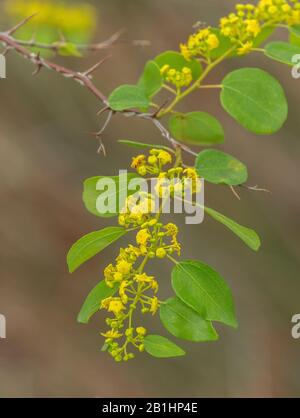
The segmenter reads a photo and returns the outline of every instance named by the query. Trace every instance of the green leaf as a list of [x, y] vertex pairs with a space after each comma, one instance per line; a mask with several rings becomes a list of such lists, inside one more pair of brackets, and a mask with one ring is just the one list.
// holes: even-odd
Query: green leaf
[[[258, 251], [261, 245], [260, 237], [258, 235], [255, 231], [251, 229], [241, 225], [229, 218], [213, 209], [209, 208], [197, 203], [192, 202], [187, 200], [183, 200], [183, 202], [195, 205], [203, 209], [209, 215], [215, 220], [221, 223], [229, 229], [236, 235], [250, 248], [255, 251]], [[183, 199], [179, 198], [175, 197], [174, 195], [174, 199], [181, 200]]]
[[165, 328], [173, 335], [179, 338], [186, 340], [198, 342], [210, 341], [214, 341], [218, 339], [218, 335], [210, 322], [202, 318], [199, 314], [184, 303], [178, 298], [170, 298], [160, 306], [160, 318]]
[[59, 43], [60, 46], [59, 47], [58, 51], [60, 55], [65, 56], [69, 56], [82, 57], [82, 55], [80, 51], [78, 49], [76, 45], [76, 44], [70, 42], [66, 42], [64, 43]]
[[274, 27], [266, 27], [264, 28], [263, 28], [253, 42], [253, 48], [257, 48], [269, 38], [273, 33], [275, 29]]
[[300, 46], [294, 45], [290, 43], [282, 42], [272, 42], [268, 44], [267, 44], [265, 48], [265, 55], [270, 58], [274, 60], [292, 66], [296, 64], [293, 61], [293, 57], [300, 54]]
[[299, 47], [300, 47], [300, 34], [299, 36], [294, 33], [290, 33], [289, 40], [290, 43]]
[[118, 142], [127, 146], [140, 149], [144, 149], [153, 148], [166, 150], [166, 151], [174, 153], [174, 150], [166, 146], [155, 144], [149, 144], [136, 141], [126, 140], [118, 140]]
[[156, 57], [155, 60], [160, 69], [165, 65], [169, 65], [170, 67], [180, 71], [185, 67], [190, 68], [192, 72], [193, 80], [198, 79], [202, 73], [202, 67], [200, 63], [196, 60], [192, 59], [193, 60], [187, 61], [179, 52], [173, 51], [166, 51]]
[[289, 28], [291, 34], [295, 35], [296, 37], [300, 38], [300, 24], [296, 24], [298, 25], [295, 25]]
[[221, 143], [224, 141], [224, 132], [223, 128], [217, 119], [205, 112], [192, 112], [185, 114], [176, 114], [171, 116], [169, 120], [169, 128], [172, 135], [178, 140], [197, 145], [209, 145]]
[[119, 227], [108, 227], [99, 231], [95, 231], [88, 234], [79, 239], [70, 249], [67, 255], [67, 262], [69, 269], [70, 273], [74, 272], [77, 268], [85, 262], [90, 259], [112, 243], [127, 233], [126, 229]]
[[[127, 188], [129, 181], [135, 178], [141, 178], [134, 173], [127, 173], [127, 181], [120, 182], [120, 176], [114, 176], [110, 177], [104, 176], [97, 176], [89, 178], [84, 181], [83, 196], [83, 201], [86, 208], [89, 212], [99, 217], [110, 217], [117, 216], [122, 208], [125, 202], [120, 202], [119, 197], [123, 195], [128, 197], [136, 192], [134, 191], [129, 191]], [[114, 213], [109, 212], [105, 213], [101, 212], [97, 209], [97, 199], [105, 192], [105, 199], [110, 200], [112, 198], [115, 204], [116, 212]], [[105, 180], [112, 181], [115, 187], [104, 191], [99, 189], [98, 185], [100, 180]]]
[[147, 335], [144, 340], [145, 351], [154, 357], [159, 358], [164, 358], [177, 357], [185, 355], [185, 351], [175, 344], [166, 338], [158, 335]]
[[147, 97], [151, 98], [152, 97], [159, 92], [161, 88], [163, 83], [163, 79], [160, 72], [160, 68], [159, 67], [155, 61], [148, 61], [145, 66], [144, 71], [138, 83], [138, 86], [141, 87], [144, 91]]
[[288, 106], [284, 92], [278, 81], [266, 72], [262, 70], [254, 68], [244, 68], [232, 72], [225, 77], [223, 81], [223, 88], [221, 94], [221, 103], [225, 110], [238, 122], [246, 129], [257, 134], [270, 134], [274, 133], [280, 129], [287, 118], [288, 110]]
[[105, 299], [112, 296], [116, 293], [118, 286], [116, 285], [112, 288], [107, 286], [105, 281], [103, 280], [94, 287], [89, 294], [86, 299], [78, 315], [77, 320], [80, 323], [86, 324], [97, 311], [100, 310], [101, 302]]
[[230, 155], [218, 150], [208, 149], [199, 153], [196, 159], [195, 167], [199, 176], [212, 183], [216, 184], [237, 185], [245, 183], [247, 181], [248, 175], [247, 169], [245, 165]]
[[177, 296], [187, 305], [192, 308], [201, 315], [201, 317], [211, 321], [218, 321], [233, 327], [237, 327], [237, 323], [234, 308], [232, 295], [230, 289], [222, 277], [214, 270], [209, 266], [199, 261], [187, 260], [176, 264], [172, 272], [172, 286]]
[[110, 95], [108, 99], [109, 105], [113, 110], [117, 111], [121, 111], [136, 108], [140, 108], [144, 109], [148, 108], [150, 104], [145, 92], [141, 87], [134, 85], [122, 85], [115, 89]]
[[249, 228], [243, 226], [237, 223], [231, 219], [220, 213], [210, 208], [206, 207], [204, 209], [207, 214], [217, 221], [221, 223], [228, 228], [235, 234], [248, 246], [254, 251], [258, 251], [260, 247], [261, 243], [260, 239], [257, 233], [253, 230]]

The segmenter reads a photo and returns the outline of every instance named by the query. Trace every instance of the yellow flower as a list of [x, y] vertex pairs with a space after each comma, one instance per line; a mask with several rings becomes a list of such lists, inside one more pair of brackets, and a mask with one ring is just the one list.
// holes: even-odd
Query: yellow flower
[[238, 55], [244, 55], [250, 52], [253, 46], [253, 42], [247, 42], [244, 44], [240, 47], [239, 47], [237, 51]]
[[116, 267], [118, 272], [126, 275], [130, 273], [132, 266], [133, 265], [123, 260], [118, 262]]
[[100, 306], [101, 308], [108, 309], [109, 305], [112, 300], [112, 297], [108, 297], [108, 298], [103, 299]]
[[119, 215], [118, 222], [120, 226], [125, 226], [126, 224], [126, 217], [123, 215]]
[[161, 75], [163, 75], [167, 72], [169, 71], [170, 67], [171, 66], [167, 64], [165, 65], [162, 67], [161, 67], [160, 71]]
[[120, 298], [111, 298], [113, 299], [109, 302], [108, 309], [109, 312], [112, 312], [117, 315], [122, 312], [125, 308], [125, 307], [122, 302]]
[[254, 36], [255, 37], [260, 33], [261, 29], [259, 22], [255, 19], [250, 19], [245, 21], [246, 25], [246, 30], [249, 34]]
[[160, 151], [157, 157], [161, 163], [162, 164], [164, 165], [172, 162], [172, 158], [170, 154], [166, 151], [162, 150], [163, 151]]
[[284, 4], [283, 6], [282, 4], [282, 8], [281, 6], [283, 12], [287, 13], [291, 11], [291, 6], [288, 4]]
[[156, 296], [151, 299], [151, 303], [150, 312], [154, 315], [157, 311], [159, 307], [159, 302], [157, 297]]
[[154, 278], [154, 276], [149, 276], [145, 273], [141, 273], [143, 274], [136, 274], [134, 277], [137, 282], [142, 282], [147, 283], [152, 282], [152, 281]]
[[189, 61], [191, 58], [191, 54], [187, 45], [185, 44], [180, 44], [180, 49], [181, 53], [186, 60]]
[[128, 281], [124, 281], [120, 283], [119, 294], [123, 303], [126, 304], [127, 304], [128, 300], [128, 297], [126, 293], [126, 288], [128, 287], [129, 283]]
[[157, 281], [156, 280], [152, 280], [151, 285], [151, 289], [156, 293], [158, 292], [159, 286]]
[[207, 43], [211, 50], [212, 49], [216, 49], [220, 44], [218, 37], [214, 34], [210, 34], [207, 39]]
[[135, 157], [134, 157], [132, 161], [131, 168], [136, 168], [146, 163], [146, 159], [145, 155], [139, 155]]
[[152, 155], [148, 157], [148, 163], [152, 165], [155, 165], [157, 162], [157, 157], [153, 155]]
[[220, 43], [218, 36], [214, 33], [212, 31], [210, 27], [201, 29], [197, 32], [191, 35], [188, 39], [187, 44], [180, 44], [181, 53], [185, 59], [189, 60], [193, 57], [203, 56], [208, 57], [210, 54], [210, 52], [218, 47]]
[[144, 245], [148, 242], [147, 241], [151, 238], [151, 235], [149, 234], [147, 229], [142, 229], [137, 233], [136, 238], [136, 240], [137, 244]]
[[104, 275], [105, 279], [110, 280], [112, 280], [113, 279], [113, 275], [115, 271], [114, 272], [114, 268], [112, 264], [110, 264], [106, 267], [105, 267], [104, 271]]
[[269, 7], [268, 12], [272, 15], [276, 14], [278, 12], [278, 8], [274, 5], [273, 5]]
[[138, 327], [137, 326], [136, 331], [139, 336], [145, 336], [147, 331], [146, 330], [144, 327]]
[[162, 67], [161, 72], [166, 81], [170, 83], [175, 85], [178, 88], [185, 87], [189, 86], [192, 81], [193, 78], [191, 69], [187, 67], [183, 67], [181, 70], [177, 70], [173, 68], [171, 68], [166, 71], [166, 66]]
[[197, 178], [198, 176], [196, 170], [193, 168], [186, 168], [183, 172], [184, 175], [189, 178]]
[[118, 338], [122, 337], [123, 334], [120, 333], [114, 330], [111, 330], [104, 333], [102, 333], [100, 334], [106, 338], [118, 339]]
[[123, 277], [122, 273], [118, 272], [115, 272], [113, 277], [115, 281], [120, 281], [124, 278]]
[[173, 223], [169, 223], [164, 227], [168, 236], [177, 235], [178, 231], [178, 227], [174, 224]]
[[136, 168], [136, 169], [139, 175], [140, 174], [141, 176], [145, 176], [147, 174], [147, 170], [146, 166], [140, 166]]
[[134, 246], [130, 244], [127, 249], [126, 251], [130, 254], [135, 255], [133, 256], [138, 257], [142, 254], [140, 254], [140, 250], [139, 248]]
[[159, 258], [164, 258], [167, 254], [166, 250], [163, 248], [158, 248], [156, 251], [156, 256]]

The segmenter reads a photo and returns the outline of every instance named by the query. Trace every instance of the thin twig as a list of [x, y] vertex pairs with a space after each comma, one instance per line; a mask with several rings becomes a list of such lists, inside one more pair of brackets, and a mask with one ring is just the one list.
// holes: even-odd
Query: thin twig
[[247, 190], [256, 191], [264, 192], [272, 194], [273, 193], [269, 190], [264, 188], [260, 188], [258, 185], [252, 186], [243, 185], [239, 185], [239, 187], [247, 189]]
[[[92, 81], [90, 76], [92, 72], [102, 64], [106, 58], [84, 72], [78, 72], [52, 62], [44, 58], [40, 57], [40, 55], [31, 52], [24, 46], [33, 46], [33, 43], [24, 45], [24, 41], [20, 41], [11, 36], [15, 31], [26, 23], [26, 22], [35, 15], [25, 19], [7, 32], [0, 32], [0, 42], [5, 45], [6, 50], [13, 49], [25, 59], [30, 61], [37, 67], [33, 74], [37, 74], [43, 68], [54, 71], [67, 78], [70, 78], [76, 81], [86, 88], [103, 103], [105, 107], [100, 112], [110, 111], [105, 123], [101, 130], [94, 135], [98, 138], [102, 135], [115, 111], [110, 108], [107, 97], [96, 86]], [[198, 155], [187, 146], [178, 142], [172, 137], [170, 133], [161, 123], [158, 119], [156, 112], [152, 114], [140, 112], [136, 110], [127, 110], [119, 112], [126, 117], [138, 117], [152, 122], [160, 132], [163, 137], [176, 149], [180, 148], [184, 151], [194, 156]], [[120, 36], [120, 31], [107, 41], [106, 45], [110, 44]], [[99, 48], [99, 44], [89, 46], [90, 51]], [[103, 145], [101, 145], [101, 150], [103, 150]]]
[[[149, 42], [145, 40], [139, 40], [133, 41], [121, 40], [120, 37], [124, 31], [120, 30], [107, 39], [103, 41], [97, 43], [85, 44], [76, 44], [76, 48], [81, 51], [95, 52], [110, 48], [115, 45], [120, 44], [130, 44], [134, 46], [148, 46]], [[48, 50], [53, 52], [58, 53], [60, 49], [68, 42], [64, 39], [59, 40], [61, 41], [50, 43], [46, 43], [35, 41], [34, 37], [30, 40], [26, 40], [16, 39], [19, 45], [24, 46], [28, 48], [36, 48]], [[26, 22], [22, 23], [25, 24]]]

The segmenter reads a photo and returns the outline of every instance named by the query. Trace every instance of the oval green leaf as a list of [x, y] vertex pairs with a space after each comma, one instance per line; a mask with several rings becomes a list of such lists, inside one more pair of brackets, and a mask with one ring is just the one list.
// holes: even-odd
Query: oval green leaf
[[290, 43], [299, 47], [300, 47], [300, 34], [299, 36], [294, 33], [290, 33], [289, 40]]
[[230, 155], [218, 150], [210, 149], [209, 150], [205, 150], [199, 153], [196, 159], [195, 167], [199, 176], [210, 182], [215, 184], [238, 185], [245, 183], [248, 177], [247, 167], [242, 163]]
[[112, 296], [116, 293], [118, 286], [116, 285], [112, 288], [108, 287], [104, 280], [98, 284], [94, 287], [88, 295], [78, 315], [77, 320], [80, 323], [86, 324], [96, 312], [100, 310], [101, 303], [104, 299]]
[[184, 303], [192, 308], [201, 315], [201, 317], [211, 321], [218, 321], [236, 328], [237, 324], [232, 295], [230, 289], [222, 277], [214, 270], [209, 266], [199, 261], [187, 260], [176, 264], [172, 272], [172, 285], [176, 294]]
[[270, 42], [272, 43], [267, 44], [265, 48], [265, 55], [268, 57], [272, 59], [291, 66], [295, 65], [295, 61], [294, 63], [293, 58], [295, 55], [300, 55], [300, 46], [295, 45], [290, 43], [282, 42]]
[[193, 81], [199, 78], [202, 72], [202, 67], [200, 63], [196, 60], [192, 59], [193, 60], [187, 61], [179, 52], [173, 51], [166, 51], [156, 57], [155, 60], [160, 69], [165, 65], [169, 65], [170, 67], [175, 69], [181, 71], [184, 66], [191, 69], [192, 73]]
[[[117, 216], [124, 205], [125, 202], [120, 202], [119, 197], [124, 195], [124, 197], [128, 196], [135, 193], [135, 191], [129, 191], [127, 186], [129, 181], [135, 178], [140, 178], [134, 173], [127, 173], [127, 181], [120, 181], [120, 176], [114, 176], [110, 177], [104, 176], [97, 176], [89, 178], [84, 181], [83, 194], [83, 201], [86, 208], [90, 213], [99, 217], [110, 217]], [[109, 190], [105, 191], [106, 195], [106, 199], [114, 199], [116, 211], [115, 213], [111, 212], [101, 213], [97, 208], [97, 200], [104, 191], [99, 189], [98, 184], [102, 180], [111, 180], [115, 186]]]
[[85, 262], [90, 259], [112, 243], [119, 239], [120, 237], [124, 236], [127, 232], [124, 228], [118, 227], [108, 227], [99, 231], [95, 231], [88, 234], [79, 239], [70, 249], [67, 255], [67, 262], [70, 273], [74, 272], [77, 268]]
[[244, 68], [232, 72], [225, 77], [223, 81], [223, 86], [221, 94], [221, 103], [225, 110], [239, 123], [246, 129], [257, 134], [265, 135], [275, 133], [281, 128], [287, 117], [288, 111], [288, 106], [284, 92], [281, 86], [277, 80], [265, 71], [255, 68]]
[[295, 35], [296, 37], [300, 38], [300, 24], [296, 24], [298, 25], [295, 25], [289, 28], [291, 34]]
[[205, 112], [192, 112], [185, 114], [177, 114], [170, 117], [169, 122], [169, 128], [171, 133], [177, 140], [196, 145], [209, 145], [221, 143], [224, 141], [224, 132], [223, 128], [217, 119]]
[[119, 111], [138, 108], [146, 109], [150, 106], [149, 100], [144, 91], [141, 87], [134, 85], [122, 85], [115, 89], [110, 95], [108, 99], [109, 105], [112, 110]]
[[186, 340], [198, 342], [210, 341], [214, 341], [218, 339], [218, 335], [210, 322], [202, 318], [199, 314], [184, 303], [178, 298], [170, 298], [160, 306], [160, 318], [165, 328], [173, 335], [179, 338]]
[[261, 46], [261, 44], [265, 42], [273, 33], [275, 29], [275, 28], [271, 26], [272, 27], [267, 27], [263, 28], [254, 40], [253, 43], [253, 48], [257, 48]]
[[144, 340], [145, 350], [146, 352], [154, 357], [159, 358], [166, 358], [177, 357], [185, 355], [185, 351], [175, 344], [166, 338], [158, 335], [147, 335]]
[[159, 67], [155, 61], [148, 61], [145, 66], [144, 71], [138, 83], [138, 86], [142, 88], [144, 91], [147, 97], [151, 98], [152, 97], [159, 92], [161, 88], [163, 83], [163, 79], [160, 72], [160, 68]]
[[259, 236], [255, 231], [251, 229], [241, 225], [231, 219], [220, 213], [211, 208], [205, 207], [204, 209], [207, 214], [217, 221], [221, 223], [229, 229], [236, 235], [250, 248], [255, 251], [258, 251], [261, 245], [261, 241]]

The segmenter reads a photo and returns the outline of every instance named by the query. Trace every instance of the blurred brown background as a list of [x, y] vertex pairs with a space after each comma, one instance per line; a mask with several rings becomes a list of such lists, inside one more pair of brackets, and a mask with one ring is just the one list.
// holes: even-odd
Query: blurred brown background
[[[96, 155], [97, 142], [86, 133], [96, 130], [101, 122], [95, 115], [100, 106], [92, 95], [75, 83], [43, 70], [36, 78], [31, 77], [32, 65], [12, 52], [8, 57], [7, 80], [0, 80], [0, 182], [1, 186], [0, 251], [0, 312], [7, 317], [7, 340], [0, 340], [0, 396], [97, 396], [101, 397], [264, 396], [300, 396], [300, 342], [291, 338], [291, 316], [300, 312], [299, 179], [300, 146], [299, 135], [300, 81], [292, 79], [290, 68], [267, 60], [261, 55], [231, 61], [211, 76], [211, 81], [219, 81], [228, 70], [241, 66], [259, 66], [268, 70], [282, 82], [285, 87], [290, 107], [289, 119], [281, 131], [271, 137], [258, 137], [244, 131], [221, 109], [217, 92], [196, 92], [181, 109], [205, 110], [220, 118], [226, 130], [226, 143], [220, 148], [232, 153], [248, 165], [250, 176], [249, 183], [270, 189], [272, 194], [241, 190], [242, 201], [238, 201], [228, 188], [206, 185], [206, 203], [241, 223], [252, 227], [260, 233], [263, 244], [259, 253], [254, 253], [222, 226], [207, 218], [201, 226], [182, 226], [180, 237], [184, 248], [183, 257], [200, 259], [214, 266], [227, 280], [233, 291], [240, 325], [237, 331], [219, 325], [220, 341], [209, 344], [182, 343], [189, 353], [186, 357], [172, 360], [156, 360], [144, 355], [126, 364], [117, 364], [99, 350], [103, 341], [97, 332], [104, 327], [103, 316], [97, 315], [89, 325], [76, 324], [76, 316], [87, 293], [101, 278], [103, 267], [116, 256], [117, 245], [112, 246], [70, 276], [66, 269], [65, 255], [71, 244], [83, 234], [109, 225], [111, 221], [96, 218], [86, 212], [81, 201], [82, 181], [89, 176], [116, 173], [118, 168], [126, 168], [134, 151], [117, 144], [116, 139], [127, 138], [150, 142], [164, 142], [157, 131], [146, 122], [117, 117], [104, 134], [108, 157]], [[126, 39], [151, 39], [151, 46], [143, 48], [124, 45], [112, 48], [113, 57], [96, 73], [95, 82], [107, 94], [121, 82], [135, 83], [146, 60], [166, 49], [177, 49], [179, 42], [186, 39], [196, 21], [203, 20], [214, 26], [220, 16], [230, 11], [236, 2], [231, 0], [121, 0], [91, 1], [99, 10], [100, 21], [97, 39], [104, 39], [120, 28], [126, 28]], [[170, 264], [165, 260], [156, 270], [164, 297], [170, 293]], [[81, 69], [88, 67], [106, 53], [101, 51], [82, 60], [58, 59], [71, 67]], [[5, 16], [1, 13], [1, 30], [9, 28]], [[164, 333], [157, 320], [154, 328]], [[154, 327], [152, 320], [145, 325]], [[278, 35], [285, 40], [285, 32]]]

